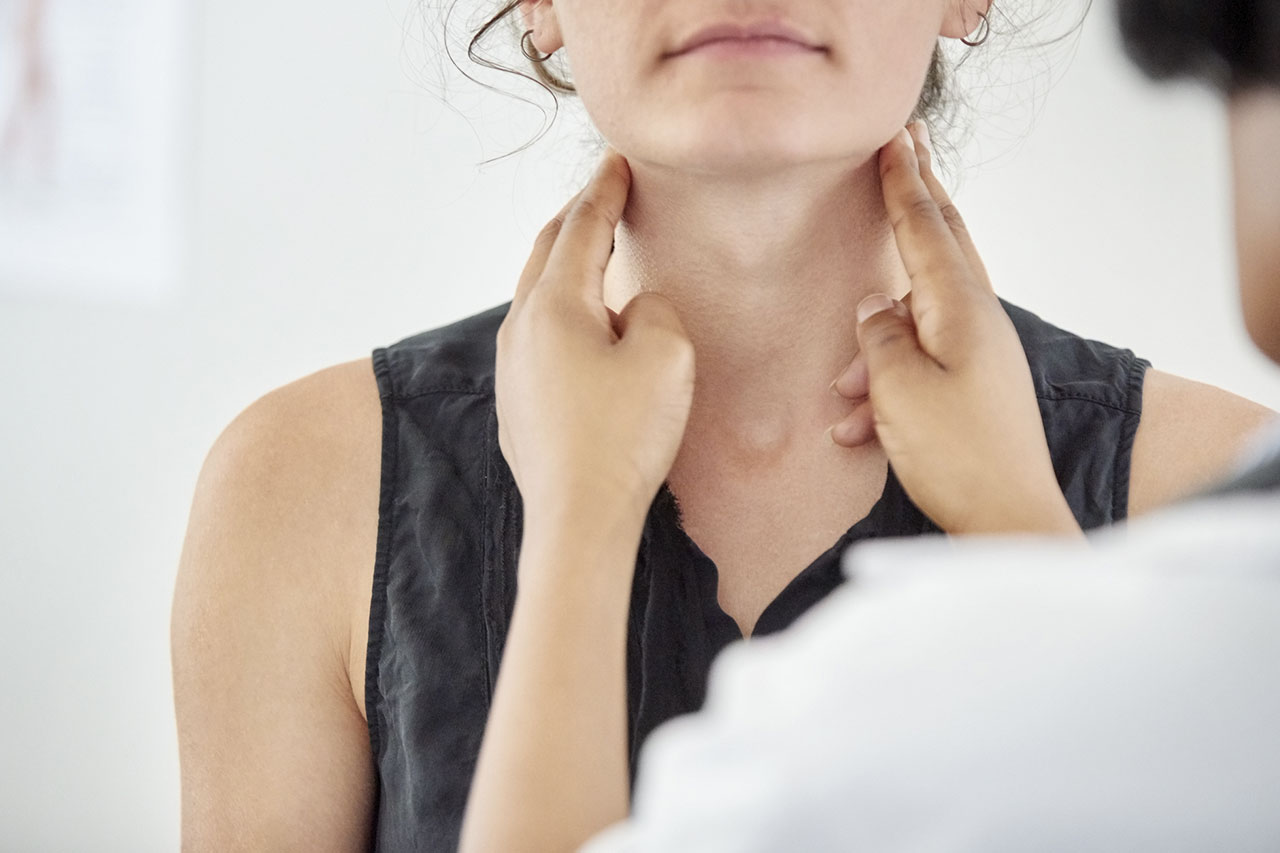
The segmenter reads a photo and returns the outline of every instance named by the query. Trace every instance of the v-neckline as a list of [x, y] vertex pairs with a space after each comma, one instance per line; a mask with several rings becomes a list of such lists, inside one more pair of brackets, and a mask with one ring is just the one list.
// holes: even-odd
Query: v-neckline
[[839, 559], [847, 545], [858, 539], [875, 537], [884, 527], [884, 521], [894, 508], [907, 501], [891, 465], [887, 464], [884, 484], [879, 497], [866, 514], [852, 523], [828, 548], [815, 557], [791, 579], [760, 613], [750, 635], [744, 635], [736, 620], [723, 609], [719, 602], [719, 568], [685, 530], [678, 500], [665, 479], [659, 488], [650, 522], [668, 527], [675, 544], [693, 561], [703, 599], [703, 610], [711, 627], [731, 633], [731, 639], [747, 639], [772, 633], [792, 621], [782, 617], [788, 602], [795, 592], [824, 568], [840, 572]]

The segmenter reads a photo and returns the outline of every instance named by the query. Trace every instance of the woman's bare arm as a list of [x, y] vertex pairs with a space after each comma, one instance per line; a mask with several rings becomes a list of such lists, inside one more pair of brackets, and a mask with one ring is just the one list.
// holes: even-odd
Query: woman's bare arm
[[379, 404], [369, 359], [326, 370], [270, 393], [246, 409], [218, 438], [201, 470], [180, 563], [172, 611], [171, 644], [182, 783], [182, 849], [186, 851], [359, 851], [368, 849], [375, 779], [366, 726], [349, 669], [354, 644], [352, 606], [375, 553], [380, 426]]
[[1143, 412], [1132, 452], [1129, 510], [1130, 516], [1138, 516], [1192, 494], [1226, 476], [1238, 454], [1244, 450], [1251, 435], [1277, 415], [1272, 410], [1219, 388], [1148, 368], [1143, 386]]

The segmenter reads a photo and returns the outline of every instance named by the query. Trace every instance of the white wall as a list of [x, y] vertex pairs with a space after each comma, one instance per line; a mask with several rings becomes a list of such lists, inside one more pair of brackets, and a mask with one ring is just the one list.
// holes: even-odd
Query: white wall
[[[189, 273], [169, 298], [145, 303], [0, 296], [0, 438], [0, 562], [7, 582], [0, 600], [0, 670], [7, 676], [0, 711], [0, 850], [175, 850], [178, 837], [178, 767], [170, 688], [168, 619], [175, 569], [195, 479], [205, 452], [227, 421], [261, 394], [302, 375], [507, 300], [536, 231], [568, 195], [575, 136], [551, 137], [526, 154], [479, 172], [472, 164], [508, 150], [534, 133], [542, 115], [508, 98], [468, 93], [456, 103], [476, 121], [474, 128], [407, 77], [405, 66], [422, 62], [407, 0], [386, 4], [223, 0], [198, 7], [192, 53], [191, 258]], [[1066, 75], [1039, 103], [1039, 119], [1013, 127], [1026, 140], [981, 138], [974, 157], [997, 159], [967, 174], [958, 197], [1001, 294], [1076, 333], [1131, 347], [1166, 370], [1216, 384], [1280, 409], [1280, 373], [1246, 344], [1234, 295], [1221, 109], [1203, 92], [1149, 89], [1118, 55], [1107, 4], [1099, 4]]]

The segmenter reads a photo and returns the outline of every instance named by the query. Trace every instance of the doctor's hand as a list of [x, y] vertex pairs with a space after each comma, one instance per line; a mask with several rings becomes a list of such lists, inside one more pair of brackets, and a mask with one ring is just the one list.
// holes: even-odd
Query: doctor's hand
[[839, 394], [861, 402], [830, 432], [834, 442], [851, 448], [878, 438], [908, 496], [941, 528], [951, 534], [987, 534], [1025, 532], [1083, 535], [1057, 482], [1025, 352], [1013, 324], [998, 299], [962, 219], [931, 170], [931, 155], [923, 123], [916, 123], [880, 149], [879, 162], [884, 199], [902, 261], [911, 281], [911, 291], [902, 302], [880, 293], [869, 296], [858, 306], [859, 353], [833, 385]]
[[524, 501], [526, 528], [569, 523], [580, 529], [639, 536], [648, 508], [674, 462], [690, 412], [694, 382], [694, 349], [672, 304], [658, 293], [641, 293], [616, 314], [603, 302], [603, 280], [615, 232], [630, 190], [630, 170], [626, 159], [609, 147], [590, 181], [539, 234], [496, 339], [495, 390], [500, 446]]

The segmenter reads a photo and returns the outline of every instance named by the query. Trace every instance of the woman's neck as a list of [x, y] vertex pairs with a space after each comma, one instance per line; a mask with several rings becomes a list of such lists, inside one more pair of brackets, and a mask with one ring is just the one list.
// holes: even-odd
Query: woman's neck
[[605, 279], [605, 304], [618, 311], [639, 291], [656, 291], [673, 301], [696, 350], [696, 384], [686, 441], [748, 463], [781, 461], [802, 442], [823, 442], [826, 428], [851, 410], [851, 404], [830, 394], [829, 384], [858, 351], [855, 308], [868, 293], [885, 292], [899, 299], [909, 288], [883, 204], [877, 162], [874, 157], [862, 165], [808, 167], [783, 175], [733, 182], [718, 176], [692, 177], [632, 164], [632, 187]]

